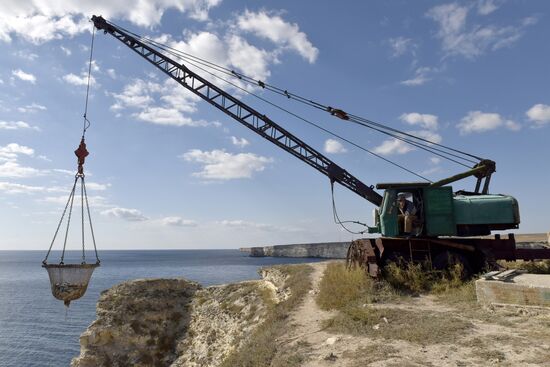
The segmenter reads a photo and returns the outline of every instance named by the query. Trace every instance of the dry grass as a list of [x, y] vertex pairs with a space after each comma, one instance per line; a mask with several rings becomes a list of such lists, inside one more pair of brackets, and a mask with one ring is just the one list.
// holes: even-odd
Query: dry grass
[[532, 261], [525, 261], [519, 260], [517, 261], [498, 261], [499, 265], [500, 265], [508, 269], [520, 269], [525, 270], [529, 273], [536, 274], [550, 274], [550, 260]]
[[262, 367], [266, 366], [279, 367], [296, 367], [303, 363], [305, 357], [296, 350], [290, 351], [283, 356], [277, 356], [278, 348], [276, 341], [280, 336], [284, 334], [286, 329], [288, 316], [293, 309], [297, 307], [311, 287], [310, 273], [312, 272], [312, 268], [307, 265], [285, 265], [276, 267], [288, 276], [285, 282], [285, 287], [291, 288], [291, 296], [286, 300], [278, 304], [271, 304], [266, 321], [253, 333], [243, 347], [225, 359], [221, 366], [224, 367]]
[[375, 338], [401, 340], [424, 345], [436, 344], [457, 338], [474, 326], [469, 322], [454, 316], [453, 314], [440, 312], [436, 313], [425, 312], [421, 310], [413, 311], [395, 308], [378, 308], [357, 306], [345, 307], [335, 318], [329, 319], [325, 326], [331, 331], [341, 333], [346, 333], [358, 335], [365, 335]]

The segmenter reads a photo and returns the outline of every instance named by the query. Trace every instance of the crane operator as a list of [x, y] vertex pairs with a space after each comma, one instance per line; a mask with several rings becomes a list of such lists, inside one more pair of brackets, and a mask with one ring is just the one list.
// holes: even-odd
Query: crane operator
[[413, 229], [413, 222], [417, 219], [416, 214], [417, 211], [415, 205], [410, 201], [406, 199], [406, 194], [398, 194], [398, 204], [399, 210], [398, 219], [399, 231], [405, 235], [410, 235]]

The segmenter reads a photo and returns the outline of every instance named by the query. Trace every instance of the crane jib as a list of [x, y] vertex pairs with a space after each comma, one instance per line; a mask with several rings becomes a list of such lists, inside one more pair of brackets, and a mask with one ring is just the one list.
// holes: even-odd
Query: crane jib
[[118, 27], [108, 22], [100, 16], [93, 16], [92, 20], [96, 28], [110, 34], [187, 89], [253, 131], [301, 160], [325, 175], [333, 182], [337, 182], [377, 206], [381, 206], [382, 196], [373, 190], [373, 186], [368, 186], [310, 146], [267, 117], [192, 71], [184, 65], [173, 60], [157, 50], [142, 42]]

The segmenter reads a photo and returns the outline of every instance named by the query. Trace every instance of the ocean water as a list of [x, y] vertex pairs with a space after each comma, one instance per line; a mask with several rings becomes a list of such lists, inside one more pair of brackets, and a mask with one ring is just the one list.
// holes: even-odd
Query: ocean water
[[[73, 302], [67, 312], [62, 302], [52, 298], [47, 271], [40, 266], [45, 252], [33, 251], [0, 251], [0, 366], [42, 367], [47, 366], [68, 366], [72, 358], [79, 354], [79, 336], [95, 318], [95, 306], [101, 291], [125, 280], [141, 278], [166, 277], [184, 277], [198, 282], [205, 286], [259, 278], [257, 271], [261, 266], [317, 261], [313, 259], [273, 258], [257, 258], [249, 257], [237, 250], [168, 250], [164, 251], [104, 251], [100, 253], [101, 265], [94, 273], [85, 296]], [[78, 263], [79, 252], [69, 252], [68, 257]], [[59, 259], [59, 253], [52, 253], [50, 259]], [[93, 257], [91, 253], [87, 257], [89, 263]]]

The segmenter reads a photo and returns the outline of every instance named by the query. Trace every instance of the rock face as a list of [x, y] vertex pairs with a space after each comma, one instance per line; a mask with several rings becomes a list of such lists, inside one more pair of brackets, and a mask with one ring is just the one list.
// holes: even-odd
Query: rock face
[[303, 257], [326, 258], [342, 259], [346, 258], [347, 251], [351, 242], [328, 242], [330, 243], [297, 244], [279, 245], [259, 247], [243, 248], [240, 250], [243, 252], [248, 252], [251, 257], [262, 257], [266, 256], [275, 257]]
[[72, 361], [71, 367], [120, 366], [168, 366], [176, 359], [175, 348], [178, 339], [187, 332], [190, 319], [190, 305], [194, 295], [201, 287], [196, 283], [181, 279], [152, 279], [148, 280], [136, 280], [120, 284], [102, 293], [97, 305], [97, 318], [80, 337], [81, 355]]
[[102, 293], [97, 306], [97, 318], [80, 337], [81, 354], [72, 361], [71, 367], [114, 366], [168, 366], [179, 367], [218, 366], [232, 352], [243, 344], [252, 333], [265, 319], [269, 307], [289, 297], [289, 291], [284, 288], [286, 276], [275, 268], [262, 269], [263, 280], [252, 281], [202, 288], [196, 283], [181, 279], [155, 279], [124, 282]]

